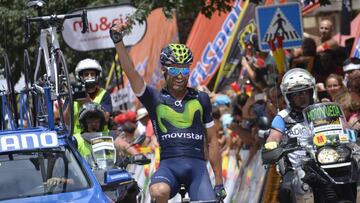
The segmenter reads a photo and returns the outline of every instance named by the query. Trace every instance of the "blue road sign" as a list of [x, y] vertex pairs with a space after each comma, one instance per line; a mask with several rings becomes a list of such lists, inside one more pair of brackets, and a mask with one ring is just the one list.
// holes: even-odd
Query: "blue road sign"
[[297, 3], [288, 3], [286, 4], [282, 4], [270, 6], [258, 6], [256, 9], [256, 16], [258, 32], [259, 48], [263, 51], [270, 51], [270, 48], [268, 44], [268, 41], [276, 39], [276, 36], [283, 36], [283, 49], [297, 47], [301, 46], [303, 38], [303, 31], [302, 20], [300, 10], [300, 5]]

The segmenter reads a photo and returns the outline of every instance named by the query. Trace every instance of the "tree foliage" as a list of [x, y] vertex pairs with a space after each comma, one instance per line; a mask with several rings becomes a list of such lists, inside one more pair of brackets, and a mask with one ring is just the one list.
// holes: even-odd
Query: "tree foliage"
[[[35, 50], [39, 34], [35, 24], [31, 24], [31, 37], [29, 43], [25, 45], [24, 34], [24, 20], [26, 16], [36, 16], [37, 12], [32, 8], [27, 8], [26, 5], [27, 0], [0, 0], [0, 49], [5, 50], [9, 57], [12, 67], [13, 77], [16, 81], [20, 76], [20, 72], [23, 66], [23, 52], [26, 47], [30, 52], [32, 65], [34, 64]], [[132, 3], [139, 8], [136, 14], [135, 19], [140, 21], [144, 21], [149, 13], [155, 8], [162, 7], [165, 14], [169, 17], [174, 10], [178, 10], [178, 20], [181, 21], [180, 25], [186, 26], [189, 31], [191, 25], [190, 21], [194, 19], [198, 12], [202, 11], [205, 15], [209, 17], [218, 10], [218, 13], [231, 9], [231, 7], [228, 3], [234, 0], [210, 0], [207, 5], [204, 0], [199, 1], [173, 0], [133, 0]], [[68, 13], [72, 10], [86, 7], [99, 6], [106, 6], [114, 4], [123, 3], [124, 0], [44, 0], [46, 4], [43, 9], [43, 15], [58, 14]], [[109, 67], [113, 59], [115, 53], [114, 49], [85, 52], [81, 52], [75, 51], [66, 46], [61, 37], [59, 37], [60, 45], [65, 57], [70, 72], [73, 71], [78, 61], [84, 58], [90, 57], [99, 60], [103, 67]]]
[[[171, 17], [173, 12], [176, 11], [181, 42], [185, 42], [187, 36], [190, 31], [193, 21], [199, 12], [210, 18], [215, 14], [219, 15], [224, 12], [229, 11], [234, 0], [144, 0], [44, 0], [46, 4], [43, 9], [43, 15], [56, 14], [61, 14], [69, 12], [76, 9], [95, 6], [106, 6], [126, 2], [131, 3], [138, 8], [137, 12], [134, 14], [133, 19], [141, 22], [145, 21], [150, 12], [156, 8], [163, 8], [164, 13], [167, 17]], [[33, 61], [35, 54], [36, 40], [39, 35], [35, 25], [32, 25], [30, 43], [25, 44], [24, 39], [24, 20], [26, 16], [37, 16], [36, 10], [26, 7], [27, 0], [0, 0], [0, 49], [4, 50], [8, 53], [12, 66], [14, 74], [13, 75], [15, 79], [19, 78], [23, 60], [23, 52], [26, 47], [29, 50]], [[60, 36], [60, 45], [66, 59], [70, 73], [73, 71], [78, 61], [84, 58], [94, 58], [100, 61], [103, 67], [110, 67], [115, 51], [114, 49], [85, 52], [78, 52], [73, 50], [66, 46]], [[328, 0], [319, 0], [322, 2], [328, 2]], [[261, 0], [252, 0], [256, 2]]]

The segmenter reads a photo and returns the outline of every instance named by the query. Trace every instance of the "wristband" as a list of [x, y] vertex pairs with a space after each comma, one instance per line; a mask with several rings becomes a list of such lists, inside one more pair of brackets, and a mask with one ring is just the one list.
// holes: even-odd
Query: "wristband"
[[110, 36], [112, 40], [114, 43], [115, 44], [121, 42], [123, 38], [123, 34], [122, 32], [118, 32], [114, 31], [111, 29], [108, 31], [110, 32]]

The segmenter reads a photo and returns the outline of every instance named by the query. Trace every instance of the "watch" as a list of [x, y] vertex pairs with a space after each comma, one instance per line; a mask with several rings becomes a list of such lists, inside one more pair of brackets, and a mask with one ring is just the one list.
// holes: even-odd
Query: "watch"
[[123, 33], [122, 32], [118, 32], [114, 31], [111, 29], [108, 31], [110, 32], [110, 36], [112, 40], [114, 43], [115, 44], [122, 41], [123, 37]]

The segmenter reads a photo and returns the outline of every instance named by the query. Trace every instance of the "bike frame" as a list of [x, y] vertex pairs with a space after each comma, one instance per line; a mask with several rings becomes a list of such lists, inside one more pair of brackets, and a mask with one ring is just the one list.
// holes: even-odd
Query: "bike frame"
[[[48, 78], [49, 76], [51, 82], [52, 80], [55, 84], [55, 96], [59, 96], [58, 79], [56, 76], [57, 71], [58, 72], [57, 68], [58, 68], [56, 63], [55, 52], [56, 50], [60, 49], [59, 43], [57, 38], [56, 27], [54, 26], [49, 26], [51, 27], [45, 29], [41, 29], [41, 34], [40, 34], [38, 50], [34, 77], [34, 81], [36, 81], [38, 74], [39, 69], [40, 69], [42, 54], [43, 54], [46, 70]], [[50, 51], [49, 53], [48, 40], [48, 36], [50, 39]]]

